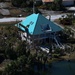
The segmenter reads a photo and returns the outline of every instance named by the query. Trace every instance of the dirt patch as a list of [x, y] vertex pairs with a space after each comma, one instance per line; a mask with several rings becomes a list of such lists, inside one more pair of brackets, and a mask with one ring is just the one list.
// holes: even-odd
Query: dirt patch
[[62, 58], [66, 60], [75, 60], [75, 52], [71, 52], [71, 53], [61, 57]]
[[[30, 14], [32, 12], [28, 12], [22, 11], [25, 9], [21, 8], [9, 8], [7, 9], [0, 9], [0, 13], [2, 16], [2, 18], [5, 17], [24, 17]], [[20, 16], [20, 15], [21, 15], [22, 16]]]
[[15, 21], [11, 22], [4, 22], [0, 23], [0, 26], [12, 26], [20, 22], [20, 21], [15, 22], [17, 21], [13, 22]]
[[1, 2], [0, 4], [0, 8], [8, 8], [12, 7], [12, 4], [9, 2]]
[[13, 6], [11, 2], [1, 2], [0, 5], [0, 15], [2, 15], [1, 18], [6, 17], [19, 17], [19, 15], [22, 15], [23, 17], [29, 15], [27, 14], [31, 12], [26, 12], [22, 10], [26, 8], [18, 8]]
[[10, 12], [11, 16], [17, 16], [22, 13], [21, 10], [17, 9], [10, 9]]

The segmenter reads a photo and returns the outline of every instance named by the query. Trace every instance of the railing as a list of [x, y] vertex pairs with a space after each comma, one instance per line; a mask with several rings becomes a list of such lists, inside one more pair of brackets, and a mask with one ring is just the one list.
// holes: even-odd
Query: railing
[[53, 38], [55, 36], [49, 33], [48, 34], [44, 34], [36, 35], [34, 37], [35, 40], [40, 39], [51, 38]]

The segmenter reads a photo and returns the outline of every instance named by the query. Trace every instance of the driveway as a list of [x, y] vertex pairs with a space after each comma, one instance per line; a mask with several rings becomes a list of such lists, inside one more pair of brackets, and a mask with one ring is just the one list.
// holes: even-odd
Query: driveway
[[[15, 17], [11, 17], [9, 18], [0, 18], [0, 22], [11, 22], [16, 21], [20, 21], [25, 19], [25, 17], [18, 17], [20, 18]], [[59, 19], [63, 14], [59, 15], [51, 15], [51, 21], [54, 21], [55, 19]]]
[[14, 17], [10, 18], [0, 18], [0, 22], [11, 22], [16, 21], [20, 21], [25, 19], [25, 17], [15, 18], [17, 17]]

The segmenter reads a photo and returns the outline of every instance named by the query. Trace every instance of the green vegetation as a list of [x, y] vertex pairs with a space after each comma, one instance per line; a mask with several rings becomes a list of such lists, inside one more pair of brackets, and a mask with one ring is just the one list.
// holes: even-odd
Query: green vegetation
[[42, 5], [38, 7], [42, 9], [51, 10], [58, 11], [65, 10], [65, 8], [62, 4], [62, 0], [53, 0], [55, 1], [51, 3], [47, 3], [43, 5]]
[[63, 28], [63, 33], [60, 33], [61, 37], [62, 40], [66, 43], [75, 43], [75, 30], [74, 32], [75, 26], [75, 18], [74, 13], [67, 13], [66, 15], [62, 15], [62, 17], [54, 21], [61, 25], [64, 29]]
[[52, 7], [53, 10], [65, 10], [64, 6], [62, 4], [62, 0], [54, 0], [54, 3]]
[[69, 14], [66, 14], [66, 16], [63, 15], [61, 18], [59, 18], [61, 24], [66, 25], [74, 25], [75, 23], [75, 17], [73, 13]]
[[[2, 75], [31, 75], [29, 74], [36, 75], [40, 75], [40, 74], [42, 75], [47, 73], [49, 68], [51, 67], [51, 63], [54, 61], [58, 61], [57, 60], [62, 58], [59, 57], [63, 55], [65, 51], [61, 49], [57, 49], [59, 48], [55, 49], [55, 51], [54, 52], [50, 52], [48, 55], [47, 53], [42, 51], [41, 49], [37, 47], [31, 48], [29, 44], [30, 43], [25, 42], [27, 41], [22, 41], [20, 36], [20, 32], [21, 32], [17, 27], [13, 26], [1, 26], [0, 29], [0, 43], [1, 41], [0, 46], [0, 66], [6, 59], [6, 61], [8, 60], [10, 61], [6, 62], [6, 64], [0, 72]], [[71, 49], [68, 49], [67, 47], [66, 52], [70, 52], [69, 51], [71, 52]], [[52, 48], [50, 48], [50, 51], [52, 51]], [[74, 50], [73, 48], [72, 50]]]
[[13, 5], [17, 7], [23, 7], [32, 6], [33, 2], [33, 0], [28, 0], [30, 1], [26, 0], [11, 0], [12, 4]]
[[71, 43], [71, 44], [75, 43], [74, 32], [70, 27], [66, 26], [65, 26], [63, 30], [63, 32], [58, 33], [62, 36], [59, 37], [61, 38], [63, 43]]
[[28, 0], [30, 1], [26, 0], [13, 0], [11, 1], [13, 6], [20, 7], [33, 7], [33, 2], [35, 6], [36, 7], [49, 10], [57, 10], [55, 11], [61, 10], [65, 10], [65, 8], [62, 4], [62, 0], [53, 0], [55, 1], [51, 3], [47, 3], [43, 5], [42, 1], [39, 2], [35, 0]]
[[[45, 63], [46, 65], [47, 61], [48, 56], [47, 58], [47, 53], [40, 51], [40, 49], [35, 49], [37, 48], [33, 49], [30, 49], [29, 45], [30, 46], [26, 41], [22, 41], [20, 36], [20, 32], [18, 28], [14, 26], [1, 26], [0, 29], [0, 43], [1, 41], [0, 46], [0, 64], [1, 64], [5, 61], [3, 60], [7, 60], [11, 61], [8, 63], [7, 61], [8, 65], [5, 65], [3, 70], [1, 71], [2, 75], [31, 75], [29, 74], [35, 75], [39, 75], [40, 72], [41, 74], [42, 69], [45, 70], [46, 68]], [[36, 66], [36, 71], [35, 69]]]

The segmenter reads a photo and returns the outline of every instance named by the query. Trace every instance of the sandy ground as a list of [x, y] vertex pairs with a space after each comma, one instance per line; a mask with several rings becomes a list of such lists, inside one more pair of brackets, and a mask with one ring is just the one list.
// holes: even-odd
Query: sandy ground
[[67, 56], [62, 56], [62, 58], [64, 58], [66, 60], [75, 60], [75, 52], [70, 52], [72, 53], [65, 55]]

